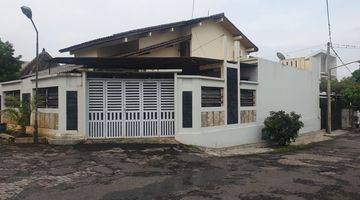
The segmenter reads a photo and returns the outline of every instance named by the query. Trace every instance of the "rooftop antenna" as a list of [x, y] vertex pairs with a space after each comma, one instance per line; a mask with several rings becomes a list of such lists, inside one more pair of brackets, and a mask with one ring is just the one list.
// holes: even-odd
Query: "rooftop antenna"
[[194, 17], [195, 1], [196, 0], [193, 0], [192, 9], [192, 15], [191, 19], [195, 18]]
[[281, 61], [286, 59], [286, 57], [284, 56], [285, 55], [280, 52], [277, 52], [277, 56], [280, 60]]

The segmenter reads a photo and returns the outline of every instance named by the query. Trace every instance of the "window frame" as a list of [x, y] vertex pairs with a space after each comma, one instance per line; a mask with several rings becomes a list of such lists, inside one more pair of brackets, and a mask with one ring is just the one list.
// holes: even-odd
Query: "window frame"
[[[21, 99], [21, 90], [12, 90], [8, 91], [4, 91], [4, 106], [7, 107], [19, 108], [20, 107]], [[17, 105], [13, 104], [8, 104], [11, 102], [8, 102], [7, 97], [13, 97], [17, 98], [18, 103]], [[12, 95], [9, 95], [10, 94]]]
[[[58, 109], [59, 107], [59, 87], [57, 86], [54, 86], [50, 87], [46, 87], [38, 88], [38, 96], [39, 100], [38, 104], [38, 108], [49, 109]], [[36, 91], [34, 88], [33, 91], [34, 97], [36, 93]], [[42, 100], [41, 98], [43, 98], [43, 102]], [[53, 90], [55, 91], [50, 91]], [[52, 102], [54, 103], [49, 103]], [[49, 95], [50, 94], [52, 95]]]
[[[254, 89], [240, 89], [240, 106], [243, 107], [255, 107], [256, 105], [256, 90]], [[252, 95], [250, 95], [250, 97], [245, 96], [244, 98], [244, 93], [245, 91], [250, 93], [252, 93]], [[252, 101], [252, 104], [249, 102]]]
[[[204, 108], [218, 108], [223, 107], [224, 103], [224, 88], [222, 87], [203, 86], [202, 86], [201, 87], [201, 107]], [[220, 96], [216, 98], [217, 97], [212, 98], [214, 99], [218, 99], [217, 102], [210, 102], [208, 101], [211, 101], [211, 97], [208, 97], [204, 98], [204, 89], [212, 90], [216, 90], [219, 89], [219, 92]], [[208, 102], [203, 102], [206, 98]], [[213, 100], [215, 101], [217, 100]]]

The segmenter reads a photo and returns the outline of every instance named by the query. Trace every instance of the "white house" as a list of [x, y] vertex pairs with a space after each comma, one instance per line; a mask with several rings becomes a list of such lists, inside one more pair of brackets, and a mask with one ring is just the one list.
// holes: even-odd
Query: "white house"
[[[321, 77], [326, 77], [328, 72], [328, 67], [333, 68], [337, 66], [337, 58], [336, 56], [331, 54], [327, 56], [327, 52], [324, 50], [320, 50], [315, 52], [314, 52], [309, 55], [306, 57], [301, 57], [291, 58], [285, 59], [280, 61], [282, 64], [298, 68], [303, 69], [317, 68], [320, 69]], [[333, 69], [332, 71], [331, 69], [331, 74], [336, 80], [337, 73], [337, 69]], [[327, 64], [328, 61], [328, 66]]]
[[[39, 93], [46, 100], [40, 109], [39, 123], [40, 133], [53, 139], [62, 138], [73, 140], [128, 138], [173, 137], [182, 143], [211, 147], [225, 147], [261, 141], [261, 130], [264, 120], [270, 112], [279, 110], [294, 111], [302, 115], [302, 119], [305, 124], [302, 133], [320, 130], [319, 95], [319, 69], [304, 69], [290, 68], [274, 62], [248, 56], [251, 53], [259, 50], [223, 13], [211, 16], [135, 30], [97, 39], [63, 49], [59, 52], [70, 52], [75, 57], [59, 57], [50, 60], [51, 67], [40, 72], [39, 85]], [[35, 84], [34, 75], [23, 79], [0, 84], [1, 104], [2, 109], [6, 106], [5, 98], [9, 95], [24, 99], [33, 96]]]

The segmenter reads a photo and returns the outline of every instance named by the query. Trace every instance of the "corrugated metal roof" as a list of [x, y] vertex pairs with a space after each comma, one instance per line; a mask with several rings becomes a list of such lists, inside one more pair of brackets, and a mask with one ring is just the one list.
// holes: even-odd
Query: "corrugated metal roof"
[[[39, 76], [50, 75], [54, 74], [58, 74], [67, 73], [76, 72], [76, 70], [81, 68], [84, 67], [80, 65], [76, 65], [70, 64], [60, 65], [56, 64], [56, 66], [51, 67], [46, 69], [43, 69], [38, 72]], [[22, 79], [30, 77], [35, 76], [35, 72], [33, 73], [32, 73], [22, 77]], [[49, 63], [51, 64], [55, 64], [56, 63]]]

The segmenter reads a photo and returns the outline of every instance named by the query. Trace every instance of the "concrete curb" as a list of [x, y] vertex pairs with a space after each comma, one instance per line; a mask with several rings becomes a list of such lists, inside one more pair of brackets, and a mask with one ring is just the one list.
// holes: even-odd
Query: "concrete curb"
[[[249, 155], [267, 153], [273, 152], [275, 149], [268, 147], [265, 142], [261, 142], [257, 143], [237, 146], [233, 147], [216, 149], [217, 148], [201, 148], [205, 153], [212, 156], [221, 157], [226, 157], [244, 155]], [[290, 145], [295, 146], [312, 144], [325, 141], [332, 140], [339, 136], [350, 133], [350, 131], [344, 130], [339, 130], [333, 131], [333, 133], [329, 135], [323, 130], [319, 130], [321, 131], [312, 132], [300, 135], [296, 141]]]

